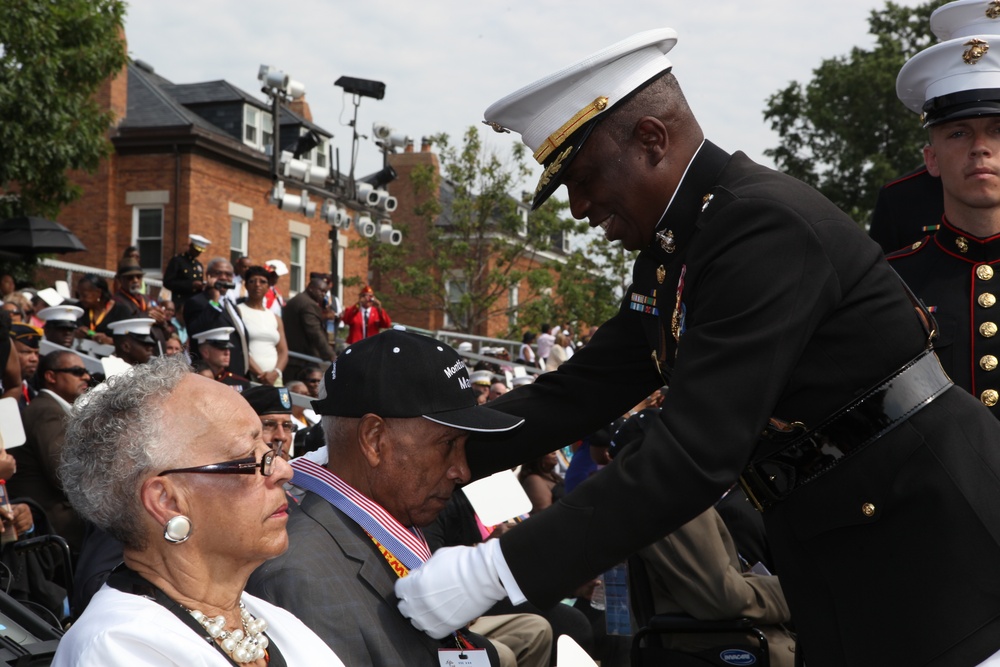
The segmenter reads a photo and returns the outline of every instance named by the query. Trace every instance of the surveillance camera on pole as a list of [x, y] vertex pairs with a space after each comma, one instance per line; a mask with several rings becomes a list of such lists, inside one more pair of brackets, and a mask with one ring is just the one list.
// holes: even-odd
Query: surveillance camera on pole
[[355, 222], [356, 231], [364, 238], [374, 238], [378, 232], [378, 228], [369, 216], [361, 214], [359, 214]]
[[382, 243], [387, 243], [396, 246], [400, 245], [402, 241], [402, 232], [393, 228], [390, 224], [382, 222], [379, 226], [379, 241]]

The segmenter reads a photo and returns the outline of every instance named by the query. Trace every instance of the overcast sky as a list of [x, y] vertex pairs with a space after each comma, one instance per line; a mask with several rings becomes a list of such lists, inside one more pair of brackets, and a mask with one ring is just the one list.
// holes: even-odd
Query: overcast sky
[[[178, 84], [223, 79], [263, 99], [256, 77], [260, 64], [273, 65], [305, 84], [314, 122], [335, 135], [333, 145], [339, 149], [341, 170], [348, 171], [353, 104], [333, 82], [342, 75], [383, 81], [387, 86], [384, 100], [362, 99], [358, 119], [359, 132], [370, 135], [372, 122], [384, 120], [419, 143], [420, 137], [446, 131], [456, 142], [470, 125], [478, 125], [495, 149], [505, 152], [518, 135], [497, 135], [480, 123], [485, 108], [504, 95], [631, 34], [656, 27], [674, 27], [680, 38], [670, 55], [675, 72], [708, 137], [728, 151], [743, 150], [752, 158], [771, 165], [762, 152], [778, 142], [761, 115], [768, 98], [792, 81], [806, 82], [823, 59], [848, 54], [852, 46], [870, 47], [874, 39], [866, 33], [869, 12], [886, 4], [880, 0], [837, 0], [833, 3], [804, 0], [576, 0], [488, 1], [480, 0], [367, 0], [288, 0], [278, 3], [261, 0], [133, 0], [125, 20], [129, 54], [152, 65], [158, 74]], [[361, 141], [358, 174], [370, 173], [382, 164], [377, 148], [370, 139]], [[921, 3], [917, 0], [897, 0], [910, 7]]]

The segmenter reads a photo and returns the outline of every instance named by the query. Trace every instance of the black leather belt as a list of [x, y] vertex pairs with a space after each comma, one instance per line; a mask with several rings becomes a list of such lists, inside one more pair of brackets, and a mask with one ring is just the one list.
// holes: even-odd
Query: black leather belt
[[796, 489], [818, 478], [832, 469], [847, 457], [857, 453], [927, 405], [952, 385], [933, 352], [928, 350], [898, 370], [886, 379], [840, 410], [817, 427], [803, 434], [765, 432], [757, 446], [765, 450], [773, 449], [776, 439], [790, 439], [788, 444], [748, 465], [740, 478], [741, 485], [756, 508], [763, 511], [784, 499]]

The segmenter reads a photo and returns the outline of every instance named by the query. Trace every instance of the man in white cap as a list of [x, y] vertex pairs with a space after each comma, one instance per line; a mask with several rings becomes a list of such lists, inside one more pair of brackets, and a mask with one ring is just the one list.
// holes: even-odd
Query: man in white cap
[[1000, 21], [986, 17], [989, 2], [960, 0], [940, 7], [930, 17], [934, 32], [946, 39], [913, 56], [902, 68], [897, 79], [897, 93], [907, 107], [920, 114], [929, 135], [923, 152], [928, 172], [942, 181], [944, 213], [938, 231], [889, 256], [891, 265], [935, 315], [941, 337], [936, 348], [944, 369], [957, 385], [971, 392], [1000, 420], [1000, 339], [996, 338], [998, 314], [997, 297], [1000, 292], [1000, 275], [994, 277], [994, 270], [1000, 271]]
[[145, 364], [154, 355], [155, 341], [151, 335], [151, 329], [155, 322], [152, 318], [133, 318], [110, 323], [109, 327], [112, 331], [115, 350], [114, 355], [130, 365]]
[[477, 399], [477, 403], [481, 405], [486, 403], [492, 381], [493, 375], [491, 371], [487, 370], [475, 370], [470, 373], [470, 380]]
[[178, 254], [171, 258], [164, 272], [163, 285], [171, 291], [172, 299], [175, 303], [178, 317], [184, 317], [183, 306], [185, 301], [201, 291], [204, 286], [204, 268], [201, 262], [197, 259], [211, 243], [207, 238], [197, 234], [190, 234], [188, 248], [182, 253]]
[[80, 307], [69, 305], [59, 305], [42, 309], [36, 313], [39, 319], [44, 320], [44, 336], [46, 340], [67, 348], [72, 348], [78, 321], [84, 314], [84, 310]]
[[200, 360], [204, 367], [211, 372], [212, 377], [218, 381], [235, 387], [241, 392], [250, 386], [249, 380], [245, 377], [234, 373], [230, 370], [231, 352], [234, 347], [230, 339], [231, 335], [234, 331], [232, 327], [221, 327], [207, 330], [191, 335], [198, 350]]
[[678, 38], [671, 28], [642, 32], [507, 97], [486, 110], [486, 120], [496, 128], [518, 131], [544, 168], [533, 203], [537, 207], [561, 184], [567, 185], [571, 213], [638, 254], [623, 306], [568, 362], [490, 403], [490, 407], [527, 418], [521, 433], [468, 444], [468, 457], [475, 477], [515, 465], [592, 433], [667, 383], [671, 396], [660, 416], [599, 475], [497, 540], [442, 551], [395, 586], [402, 612], [433, 636], [440, 636], [504, 597], [544, 606], [711, 507], [738, 478], [761, 510], [807, 663], [812, 667], [906, 664], [975, 665], [1000, 649], [1000, 425], [970, 394], [952, 386], [930, 349], [930, 320], [910, 297], [878, 248], [855, 223], [812, 188], [707, 142], [665, 57]]

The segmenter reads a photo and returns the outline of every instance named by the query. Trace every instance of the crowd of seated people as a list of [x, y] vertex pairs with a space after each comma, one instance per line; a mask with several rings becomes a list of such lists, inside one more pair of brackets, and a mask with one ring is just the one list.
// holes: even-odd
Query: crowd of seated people
[[[445, 466], [450, 503], [412, 516], [413, 506], [399, 500], [418, 476], [411, 453], [402, 453], [431, 435], [404, 425], [396, 410], [368, 435], [358, 430], [369, 414], [419, 398], [435, 384], [429, 379], [406, 382], [397, 374], [398, 392], [384, 388], [362, 414], [331, 406], [329, 395], [335, 378], [320, 365], [306, 365], [293, 377], [282, 377], [280, 362], [288, 359], [280, 318], [261, 306], [266, 281], [248, 262], [241, 277], [247, 296], [231, 309], [240, 317], [257, 310], [273, 319], [280, 334], [274, 345], [276, 366], [252, 361], [250, 377], [240, 377], [243, 397], [220, 393], [194, 379], [200, 367], [214, 380], [223, 379], [234, 342], [232, 327], [191, 328], [192, 321], [179, 320], [172, 300], [159, 301], [133, 258], [124, 258], [112, 283], [92, 273], [79, 276], [72, 297], [53, 304], [51, 292], [40, 299], [22, 289], [7, 290], [0, 313], [0, 362], [4, 362], [3, 395], [17, 399], [26, 437], [25, 443], [6, 452], [0, 447], [0, 475], [16, 502], [8, 516], [0, 507], [1, 527], [25, 538], [44, 530], [65, 538], [78, 573], [76, 587], [65, 592], [66, 602], [51, 611], [64, 622], [77, 621], [57, 664], [98, 664], [122, 650], [119, 646], [81, 648], [88, 634], [117, 621], [130, 633], [141, 617], [165, 622], [169, 609], [133, 604], [121, 587], [152, 585], [183, 608], [197, 604], [209, 615], [223, 617], [220, 632], [230, 637], [241, 622], [238, 600], [245, 600], [249, 615], [278, 625], [271, 640], [284, 655], [294, 655], [287, 638], [329, 646], [329, 664], [435, 664], [444, 645], [419, 634], [402, 617], [385, 620], [394, 610], [391, 577], [377, 580], [385, 601], [367, 602], [346, 583], [344, 569], [336, 589], [317, 608], [302, 608], [318, 593], [317, 575], [340, 571], [297, 542], [309, 539], [311, 521], [325, 526], [327, 500], [307, 485], [281, 497], [288, 507], [276, 503], [264, 521], [288, 522], [290, 538], [279, 539], [234, 569], [230, 580], [218, 582], [217, 596], [202, 599], [191, 595], [187, 582], [157, 575], [187, 549], [206, 571], [216, 572], [232, 555], [211, 562], [206, 555], [246, 545], [217, 526], [208, 501], [196, 492], [203, 485], [230, 511], [236, 507], [226, 492], [278, 499], [274, 486], [291, 490], [292, 473], [300, 468], [324, 479], [326, 473], [349, 482], [407, 525], [426, 526], [429, 550], [502, 534], [507, 524], [483, 527], [459, 487], [470, 480], [462, 461]], [[102, 381], [120, 393], [133, 382], [155, 382], [161, 375], [173, 383], [163, 396], [144, 395], [133, 409], [165, 417], [175, 395], [204, 395], [205, 405], [187, 399], [191, 411], [230, 406], [214, 419], [201, 420], [215, 435], [184, 417], [187, 437], [218, 440], [217, 450], [202, 450], [183, 445], [166, 460], [155, 453], [129, 478], [141, 495], [149, 479], [172, 498], [155, 512], [145, 503], [120, 525], [93, 507], [87, 495], [97, 492], [59, 474], [75, 417], [83, 411], [93, 420], [122, 407], [101, 402], [91, 411], [89, 392]], [[606, 639], [595, 631], [589, 599], [596, 582], [589, 582], [582, 589], [566, 592], [570, 602], [548, 609], [500, 604], [466, 631], [467, 648], [486, 646], [491, 665], [556, 665], [555, 636], [568, 634], [604, 665], [625, 664], [621, 655], [607, 651]], [[562, 453], [523, 463], [519, 473], [535, 514], [561, 499], [569, 448]], [[468, 391], [478, 409], [489, 409], [488, 402], [519, 386], [498, 367], [468, 373]], [[397, 565], [348, 520], [341, 546], [350, 542], [354, 561], [392, 570]], [[609, 462], [604, 453], [616, 424], [582, 443], [572, 458], [583, 467], [574, 485]], [[248, 404], [264, 443], [240, 450], [221, 444]], [[143, 371], [107, 379], [89, 363], [103, 352]], [[245, 457], [256, 482], [239, 486], [243, 478], [215, 477]], [[184, 629], [169, 621], [163, 639], [185, 646]], [[714, 519], [687, 528], [697, 535], [722, 533]], [[223, 288], [203, 305], [227, 313]], [[134, 617], [104, 613], [125, 600]], [[371, 450], [390, 447], [399, 459], [371, 457]], [[113, 568], [124, 560], [127, 573], [104, 585]], [[777, 579], [766, 581], [770, 592], [776, 592], [775, 609], [782, 611]], [[253, 523], [241, 505], [230, 521]], [[101, 614], [82, 615], [94, 595]], [[412, 652], [393, 655], [405, 645], [427, 657], [414, 660]], [[266, 452], [294, 463], [291, 468], [267, 459]], [[359, 626], [347, 637], [335, 636], [353, 621]], [[371, 345], [380, 337], [402, 335], [392, 330], [357, 345]], [[662, 392], [636, 408], [636, 412], [664, 398]], [[89, 658], [69, 656], [70, 651], [98, 651]], [[155, 428], [141, 445], [155, 449]], [[155, 643], [136, 649], [140, 654], [159, 649]], [[383, 474], [387, 482], [361, 489]], [[360, 609], [375, 609], [368, 624]], [[321, 402], [308, 406], [295, 395]], [[332, 460], [328, 446], [335, 446], [339, 456]], [[741, 576], [740, 563], [727, 577]], [[252, 340], [257, 324], [245, 327]], [[149, 354], [136, 356], [135, 349], [148, 349]], [[91, 442], [96, 435], [90, 432], [81, 442]], [[225, 270], [228, 260], [213, 264]], [[331, 618], [338, 619], [333, 630], [328, 627]]]

